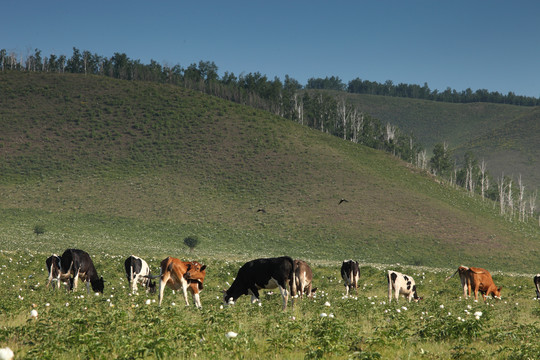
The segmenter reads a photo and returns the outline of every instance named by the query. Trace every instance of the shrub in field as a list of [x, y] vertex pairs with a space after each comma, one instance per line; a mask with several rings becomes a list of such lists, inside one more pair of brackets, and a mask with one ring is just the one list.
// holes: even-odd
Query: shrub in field
[[184, 244], [189, 247], [190, 251], [194, 251], [192, 250], [199, 244], [199, 240], [197, 237], [193, 236], [189, 236], [184, 239]]
[[33, 229], [33, 231], [36, 235], [40, 235], [45, 233], [46, 230], [44, 225], [42, 224], [36, 224]]

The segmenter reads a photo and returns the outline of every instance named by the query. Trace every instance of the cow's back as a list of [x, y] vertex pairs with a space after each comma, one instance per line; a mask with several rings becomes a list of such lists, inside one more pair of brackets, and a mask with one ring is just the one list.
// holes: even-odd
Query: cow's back
[[259, 285], [272, 278], [279, 282], [293, 279], [294, 262], [293, 259], [287, 256], [272, 258], [263, 258], [250, 261], [243, 265], [238, 272], [238, 277], [244, 278], [249, 283], [255, 283]]

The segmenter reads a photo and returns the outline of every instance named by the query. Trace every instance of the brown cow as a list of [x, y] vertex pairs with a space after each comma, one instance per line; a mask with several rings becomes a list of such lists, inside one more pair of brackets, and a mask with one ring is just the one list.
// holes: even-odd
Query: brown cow
[[475, 300], [478, 300], [478, 291], [482, 294], [484, 302], [491, 293], [495, 297], [500, 298], [502, 286], [498, 288], [494, 283], [491, 274], [486, 269], [475, 267], [468, 267], [460, 266], [456, 272], [459, 272], [462, 284], [464, 286], [464, 295], [466, 295], [465, 289], [468, 289], [468, 295], [471, 296], [474, 289]]
[[159, 300], [159, 305], [161, 306], [165, 285], [174, 290], [182, 289], [185, 301], [187, 307], [189, 304], [187, 293], [188, 289], [192, 294], [195, 305], [198, 308], [202, 308], [199, 295], [200, 290], [202, 290], [205, 276], [206, 265], [202, 265], [196, 261], [186, 262], [172, 257], [168, 257], [161, 262], [160, 271]]
[[297, 293], [299, 293], [300, 298], [303, 298], [304, 293], [311, 298], [313, 293], [318, 289], [316, 288], [312, 288], [312, 280], [313, 276], [312, 271], [309, 265], [305, 261], [301, 260], [294, 260], [295, 282], [295, 289]]

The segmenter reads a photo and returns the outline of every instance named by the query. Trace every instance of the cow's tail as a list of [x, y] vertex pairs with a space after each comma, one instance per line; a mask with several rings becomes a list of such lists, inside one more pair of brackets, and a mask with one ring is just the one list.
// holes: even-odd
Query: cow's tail
[[453, 277], [458, 273], [459, 269], [457, 270], [450, 276], [445, 279], [445, 281], [447, 281], [451, 279]]

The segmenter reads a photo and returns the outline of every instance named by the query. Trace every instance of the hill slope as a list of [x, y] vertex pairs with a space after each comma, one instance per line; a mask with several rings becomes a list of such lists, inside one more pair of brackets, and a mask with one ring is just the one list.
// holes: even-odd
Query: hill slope
[[[176, 87], [77, 75], [2, 73], [0, 77], [0, 155], [2, 160], [0, 177], [1, 219], [0, 247], [7, 249], [31, 247], [39, 251], [62, 251], [67, 246], [77, 246], [106, 252], [129, 253], [133, 243], [142, 244], [149, 254], [186, 256], [181, 240], [186, 236], [197, 235], [202, 239], [197, 255], [242, 258], [287, 254], [292, 256], [336, 262], [350, 257], [366, 262], [403, 263], [454, 267], [462, 262], [515, 271], [525, 271], [538, 255], [533, 249], [540, 236], [537, 226], [508, 223], [498, 216], [492, 206], [442, 185], [391, 156], [314, 131], [270, 114]], [[38, 237], [31, 232], [35, 223], [45, 223], [48, 232]], [[337, 205], [340, 198], [346, 198], [349, 202]]]
[[486, 159], [489, 171], [496, 177], [503, 173], [517, 175], [521, 173], [525, 182], [534, 189], [540, 186], [540, 167], [537, 162], [539, 147], [533, 138], [539, 134], [537, 126], [540, 121], [540, 111], [538, 107], [529, 107], [484, 103], [459, 104], [369, 95], [347, 94], [348, 99], [357, 105], [359, 109], [379, 119], [384, 123], [388, 122], [398, 126], [402, 131], [413, 134], [430, 154], [435, 144], [445, 142], [454, 150], [459, 163], [463, 160], [463, 155], [468, 151], [472, 151], [479, 160]]

